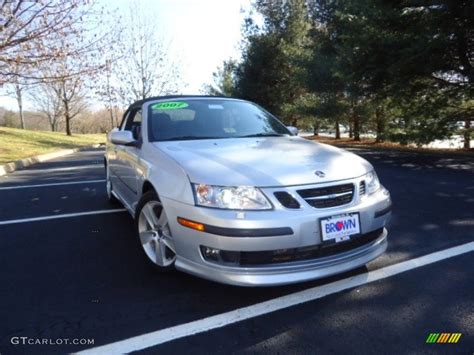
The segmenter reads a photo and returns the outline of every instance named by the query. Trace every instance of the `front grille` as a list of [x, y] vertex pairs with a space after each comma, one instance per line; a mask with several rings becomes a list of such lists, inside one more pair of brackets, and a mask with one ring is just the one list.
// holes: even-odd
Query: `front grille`
[[275, 196], [282, 205], [287, 208], [292, 209], [296, 209], [300, 208], [300, 205], [297, 200], [296, 200], [288, 193], [284, 191], [279, 191], [274, 193]]
[[346, 252], [370, 243], [379, 238], [383, 231], [383, 227], [374, 231], [365, 234], [352, 236], [350, 240], [344, 242], [329, 244], [322, 244], [308, 247], [289, 249], [276, 250], [272, 251], [248, 252], [240, 252], [240, 266], [247, 266], [283, 263], [287, 262], [309, 260], [330, 256], [341, 253]]
[[315, 188], [303, 190], [297, 190], [298, 194], [310, 205], [316, 208], [326, 208], [339, 206], [347, 204], [351, 202], [353, 198], [354, 192], [354, 185], [350, 183], [348, 184], [336, 185], [319, 188]]
[[366, 185], [364, 180], [360, 182], [359, 187], [359, 194], [360, 196], [364, 196], [366, 193]]

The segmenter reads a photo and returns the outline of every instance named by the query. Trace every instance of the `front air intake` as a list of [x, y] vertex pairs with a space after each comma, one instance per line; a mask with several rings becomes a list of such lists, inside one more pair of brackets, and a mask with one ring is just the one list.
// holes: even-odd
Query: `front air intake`
[[360, 182], [359, 187], [359, 194], [360, 196], [364, 196], [366, 193], [366, 185], [364, 180]]
[[287, 192], [281, 191], [273, 193], [275, 196], [281, 204], [285, 207], [289, 209], [299, 209], [300, 205], [298, 201], [292, 196]]

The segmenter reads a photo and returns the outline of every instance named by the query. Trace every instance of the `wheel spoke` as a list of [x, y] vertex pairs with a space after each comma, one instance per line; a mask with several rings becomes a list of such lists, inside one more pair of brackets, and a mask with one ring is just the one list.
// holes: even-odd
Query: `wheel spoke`
[[156, 258], [156, 263], [161, 266], [165, 266], [169, 265], [170, 261], [168, 259], [166, 255], [166, 247], [167, 247], [162, 238], [160, 238], [156, 244], [156, 250], [155, 248]]
[[165, 238], [169, 238], [167, 239], [171, 238], [171, 234], [169, 228], [168, 223], [165, 224], [167, 225], [161, 226], [161, 235]]
[[143, 213], [148, 223], [153, 229], [159, 225], [158, 222], [158, 218], [154, 212], [153, 207], [151, 204], [146, 204], [143, 208]]
[[161, 239], [160, 237], [160, 241], [168, 248], [174, 253], [175, 253], [175, 249], [174, 246], [170, 240], [170, 239], [164, 236]]
[[167, 218], [165, 213], [163, 209], [162, 208], [160, 216], [158, 220], [158, 225], [163, 228], [165, 227], [165, 224], [167, 224]]
[[140, 233], [140, 238], [142, 245], [145, 245], [149, 243], [153, 239], [154, 233], [150, 231], [145, 231]]

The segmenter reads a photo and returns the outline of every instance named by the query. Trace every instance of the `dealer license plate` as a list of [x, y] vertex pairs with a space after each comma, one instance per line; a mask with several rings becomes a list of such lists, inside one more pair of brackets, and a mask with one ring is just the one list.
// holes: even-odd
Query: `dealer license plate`
[[360, 226], [359, 213], [348, 213], [350, 214], [345, 214], [333, 216], [326, 218], [320, 220], [322, 236], [322, 241], [332, 241], [339, 242], [349, 240], [352, 235], [360, 234]]

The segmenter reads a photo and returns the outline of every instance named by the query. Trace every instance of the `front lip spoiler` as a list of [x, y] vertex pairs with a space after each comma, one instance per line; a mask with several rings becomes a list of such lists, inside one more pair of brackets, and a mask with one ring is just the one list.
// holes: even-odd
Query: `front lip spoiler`
[[382, 235], [375, 241], [369, 244], [348, 252], [343, 253], [315, 262], [300, 264], [301, 263], [285, 266], [275, 266], [251, 269], [247, 268], [234, 268], [212, 265], [208, 263], [198, 262], [193, 261], [178, 256], [176, 263], [176, 268], [181, 271], [206, 279], [226, 284], [241, 286], [273, 286], [289, 284], [318, 279], [351, 270], [364, 265], [380, 256], [387, 249], [387, 230], [384, 229]]

